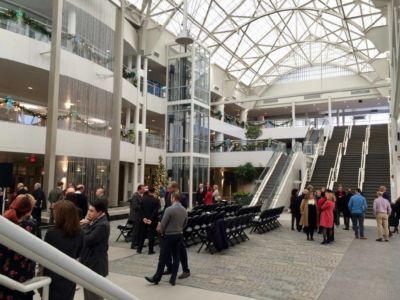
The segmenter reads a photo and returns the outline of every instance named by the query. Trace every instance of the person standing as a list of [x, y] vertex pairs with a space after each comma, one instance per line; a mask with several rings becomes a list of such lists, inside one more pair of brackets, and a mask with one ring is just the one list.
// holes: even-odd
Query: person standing
[[219, 203], [221, 201], [221, 197], [219, 193], [219, 190], [218, 185], [214, 185], [213, 188], [212, 197], [213, 203]]
[[335, 203], [333, 197], [333, 192], [330, 190], [326, 190], [325, 193], [325, 198], [320, 198], [324, 200], [321, 204], [320, 211], [321, 211], [320, 216], [320, 225], [322, 228], [323, 238], [323, 242], [320, 244], [329, 244], [331, 241], [332, 229], [334, 225], [334, 213]]
[[45, 205], [46, 198], [45, 194], [41, 187], [41, 183], [35, 183], [34, 186], [34, 191], [32, 195], [35, 198], [36, 202], [34, 209], [33, 207], [32, 215], [37, 225], [38, 230], [37, 231], [37, 235], [40, 239], [41, 237], [41, 232], [40, 228], [41, 224], [41, 214], [44, 203]]
[[198, 188], [196, 192], [196, 205], [200, 205], [204, 204], [205, 197], [207, 192], [202, 183], [200, 183]]
[[301, 204], [300, 210], [301, 214], [301, 219], [300, 223], [303, 227], [304, 231], [305, 232], [307, 236], [307, 240], [315, 241], [313, 237], [314, 233], [315, 229], [316, 230], [318, 222], [317, 221], [317, 209], [315, 197], [313, 192], [309, 192], [303, 200]]
[[346, 194], [344, 190], [343, 189], [342, 185], [339, 185], [338, 188], [337, 192], [335, 194], [336, 198], [336, 202], [339, 216], [339, 219], [342, 213], [343, 215], [345, 227], [342, 229], [346, 230], [349, 230], [349, 219], [350, 219], [348, 215], [348, 207], [346, 204]]
[[304, 189], [302, 193], [296, 197], [294, 204], [294, 211], [296, 222], [296, 228], [298, 232], [301, 232], [302, 228], [302, 225], [300, 224], [301, 216], [301, 212], [300, 207], [302, 202], [305, 198], [309, 191], [306, 189]]
[[180, 247], [183, 242], [183, 229], [186, 225], [187, 221], [187, 212], [180, 202], [180, 193], [174, 192], [171, 197], [172, 205], [166, 209], [162, 219], [157, 228], [157, 229], [162, 235], [159, 260], [156, 272], [152, 277], [144, 277], [147, 281], [156, 285], [161, 279], [164, 273], [164, 269], [167, 263], [172, 256], [172, 264], [171, 275], [169, 283], [174, 286], [176, 281], [177, 274], [179, 266]]
[[290, 207], [291, 217], [291, 230], [294, 230], [295, 218], [295, 201], [297, 196], [298, 190], [299, 189], [293, 189], [291, 192], [290, 203]]
[[391, 203], [391, 198], [390, 194], [387, 190], [386, 186], [380, 186], [379, 191], [382, 192], [382, 197]]
[[54, 206], [56, 202], [62, 199], [63, 199], [63, 182], [61, 181], [57, 183], [57, 187], [50, 191], [48, 198], [48, 200], [50, 204], [50, 218], [49, 223], [50, 225], [54, 223]]
[[[81, 255], [81, 263], [100, 275], [106, 277], [108, 274], [108, 253], [110, 230], [110, 226], [106, 216], [107, 206], [105, 202], [100, 200], [98, 200], [90, 204], [86, 218], [80, 221], [83, 233], [83, 247]], [[85, 289], [84, 292], [84, 300], [99, 300], [103, 298]]]
[[[65, 254], [75, 259], [79, 258], [80, 256], [83, 245], [83, 234], [80, 227], [80, 221], [77, 209], [71, 201], [66, 200], [62, 200], [55, 203], [54, 210], [55, 226], [47, 231], [45, 236], [44, 241], [56, 248]], [[49, 299], [66, 300], [73, 300], [75, 292], [76, 286], [75, 282], [70, 281], [58, 274], [44, 268], [44, 276], [48, 276], [52, 279], [49, 292]]]
[[160, 201], [154, 197], [155, 189], [151, 187], [148, 192], [144, 194], [142, 201], [141, 208], [141, 216], [143, 217], [141, 226], [142, 228], [139, 232], [139, 241], [137, 251], [139, 253], [141, 253], [146, 237], [147, 237], [149, 241], [149, 245], [148, 254], [150, 255], [155, 254], [154, 249], [154, 241], [156, 232], [156, 228], [158, 223], [158, 212], [160, 208]]
[[76, 198], [77, 203], [76, 203], [78, 207], [81, 211], [81, 218], [83, 218], [86, 216], [88, 209], [88, 200], [85, 194], [84, 195], [85, 189], [85, 188], [83, 184], [78, 184], [75, 192]]
[[[24, 282], [31, 279], [35, 276], [35, 269], [36, 263], [8, 248], [0, 244], [0, 274], [8, 277], [18, 282]], [[3, 214], [5, 218], [29, 232], [33, 234], [35, 233], [35, 224], [31, 216], [32, 210], [35, 204], [34, 198], [31, 195], [28, 194], [24, 195], [17, 195], [7, 211]], [[32, 300], [34, 293], [32, 292], [23, 293], [9, 289], [1, 285], [0, 286], [0, 299], [23, 300]]]
[[131, 249], [138, 249], [139, 239], [139, 231], [141, 228], [142, 218], [143, 220], [141, 213], [141, 204], [143, 195], [145, 191], [145, 186], [141, 184], [139, 186], [138, 184], [137, 192], [135, 192], [130, 200], [129, 199], [130, 205], [130, 209], [129, 220], [132, 224], [133, 227], [132, 232]]
[[[389, 201], [385, 198], [383, 196], [384, 193], [382, 191], [378, 191], [377, 194], [377, 198], [374, 200], [373, 205], [373, 213], [376, 218], [377, 226], [378, 237], [375, 241], [382, 242], [382, 238], [384, 238], [385, 242], [389, 242], [389, 233], [388, 220], [389, 216], [391, 213], [391, 207]], [[382, 226], [384, 230], [383, 234], [382, 232]]]
[[212, 205], [213, 203], [213, 188], [210, 186], [209, 186], [205, 196], [204, 204], [207, 205]]
[[367, 239], [364, 235], [364, 215], [366, 211], [368, 206], [367, 205], [366, 198], [361, 195], [361, 191], [360, 189], [356, 189], [355, 194], [351, 196], [351, 197], [349, 201], [348, 207], [352, 215], [353, 229], [355, 233], [355, 238], [358, 239], [358, 238], [363, 239]]

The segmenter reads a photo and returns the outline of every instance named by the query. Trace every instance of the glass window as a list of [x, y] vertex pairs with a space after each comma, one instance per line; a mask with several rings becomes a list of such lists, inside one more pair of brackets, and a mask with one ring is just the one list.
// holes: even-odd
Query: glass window
[[193, 137], [193, 152], [198, 153], [209, 154], [209, 110], [199, 106], [195, 105], [194, 108], [194, 119], [193, 130], [194, 128]]
[[183, 152], [190, 152], [190, 128], [191, 108], [191, 104], [186, 104], [182, 105], [176, 105], [168, 106], [167, 118], [167, 146], [167, 151], [176, 153]]
[[192, 62], [191, 57], [186, 57], [172, 59], [169, 59], [168, 64], [168, 101], [172, 101], [183, 100], [191, 99], [192, 75]]
[[190, 157], [167, 157], [166, 161], [167, 175], [170, 181], [172, 180], [177, 182], [181, 192], [185, 193], [189, 193], [189, 183], [190, 161]]
[[210, 92], [210, 68], [209, 53], [203, 48], [197, 45], [195, 53], [195, 73], [194, 75], [195, 79], [194, 83], [195, 87], [194, 95], [196, 99], [204, 103], [209, 104], [210, 95], [209, 90]]

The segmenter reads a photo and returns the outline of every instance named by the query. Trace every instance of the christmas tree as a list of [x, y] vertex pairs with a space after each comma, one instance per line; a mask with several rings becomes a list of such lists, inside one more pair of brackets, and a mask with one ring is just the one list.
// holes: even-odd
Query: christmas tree
[[160, 187], [162, 186], [165, 188], [167, 181], [166, 176], [165, 165], [164, 167], [162, 156], [159, 156], [159, 162], [158, 167], [157, 167], [154, 181], [155, 195], [157, 198], [160, 197]]

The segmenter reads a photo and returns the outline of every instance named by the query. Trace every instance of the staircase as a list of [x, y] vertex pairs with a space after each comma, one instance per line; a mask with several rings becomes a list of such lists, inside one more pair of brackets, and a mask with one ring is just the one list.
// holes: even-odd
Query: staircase
[[337, 189], [338, 185], [342, 185], [345, 191], [346, 190], [351, 187], [353, 191], [358, 187], [358, 183], [359, 169], [361, 165], [362, 145], [365, 139], [365, 132], [367, 126], [353, 126], [352, 129], [351, 137], [348, 142], [346, 153], [347, 154], [342, 156], [338, 179], [334, 186], [334, 191], [338, 190]]
[[269, 179], [262, 192], [258, 201], [258, 204], [263, 203], [272, 199], [273, 195], [272, 194], [278, 179], [280, 175], [283, 170], [284, 166], [287, 161], [290, 155], [282, 154], [277, 163]]
[[326, 187], [330, 171], [330, 169], [334, 167], [336, 157], [339, 143], [343, 142], [345, 132], [347, 127], [343, 126], [344, 127], [334, 127], [331, 139], [328, 142], [325, 151], [325, 155], [318, 157], [312, 177], [311, 181], [307, 183], [307, 187], [310, 183], [314, 188], [314, 190], [320, 189], [322, 187]]
[[390, 168], [388, 136], [388, 129], [387, 124], [381, 124], [379, 125], [371, 125], [370, 137], [368, 153], [366, 157], [365, 178], [363, 186], [363, 192], [368, 204], [367, 217], [372, 217], [372, 207], [373, 201], [376, 197], [376, 193], [380, 185], [383, 185], [387, 187], [388, 191], [390, 191]]

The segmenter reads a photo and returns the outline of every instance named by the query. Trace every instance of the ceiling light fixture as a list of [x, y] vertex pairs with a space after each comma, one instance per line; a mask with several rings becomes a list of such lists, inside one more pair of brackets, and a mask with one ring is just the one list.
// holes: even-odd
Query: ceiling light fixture
[[187, 28], [188, 11], [187, 10], [187, 0], [184, 0], [183, 2], [184, 6], [183, 23], [182, 29], [175, 40], [175, 42], [181, 45], [188, 45], [193, 43], [194, 41], [192, 37], [190, 35]]
[[148, 69], [148, 72], [152, 72], [152, 69]]
[[28, 87], [27, 86], [28, 90], [33, 90], [33, 87], [29, 86]]

